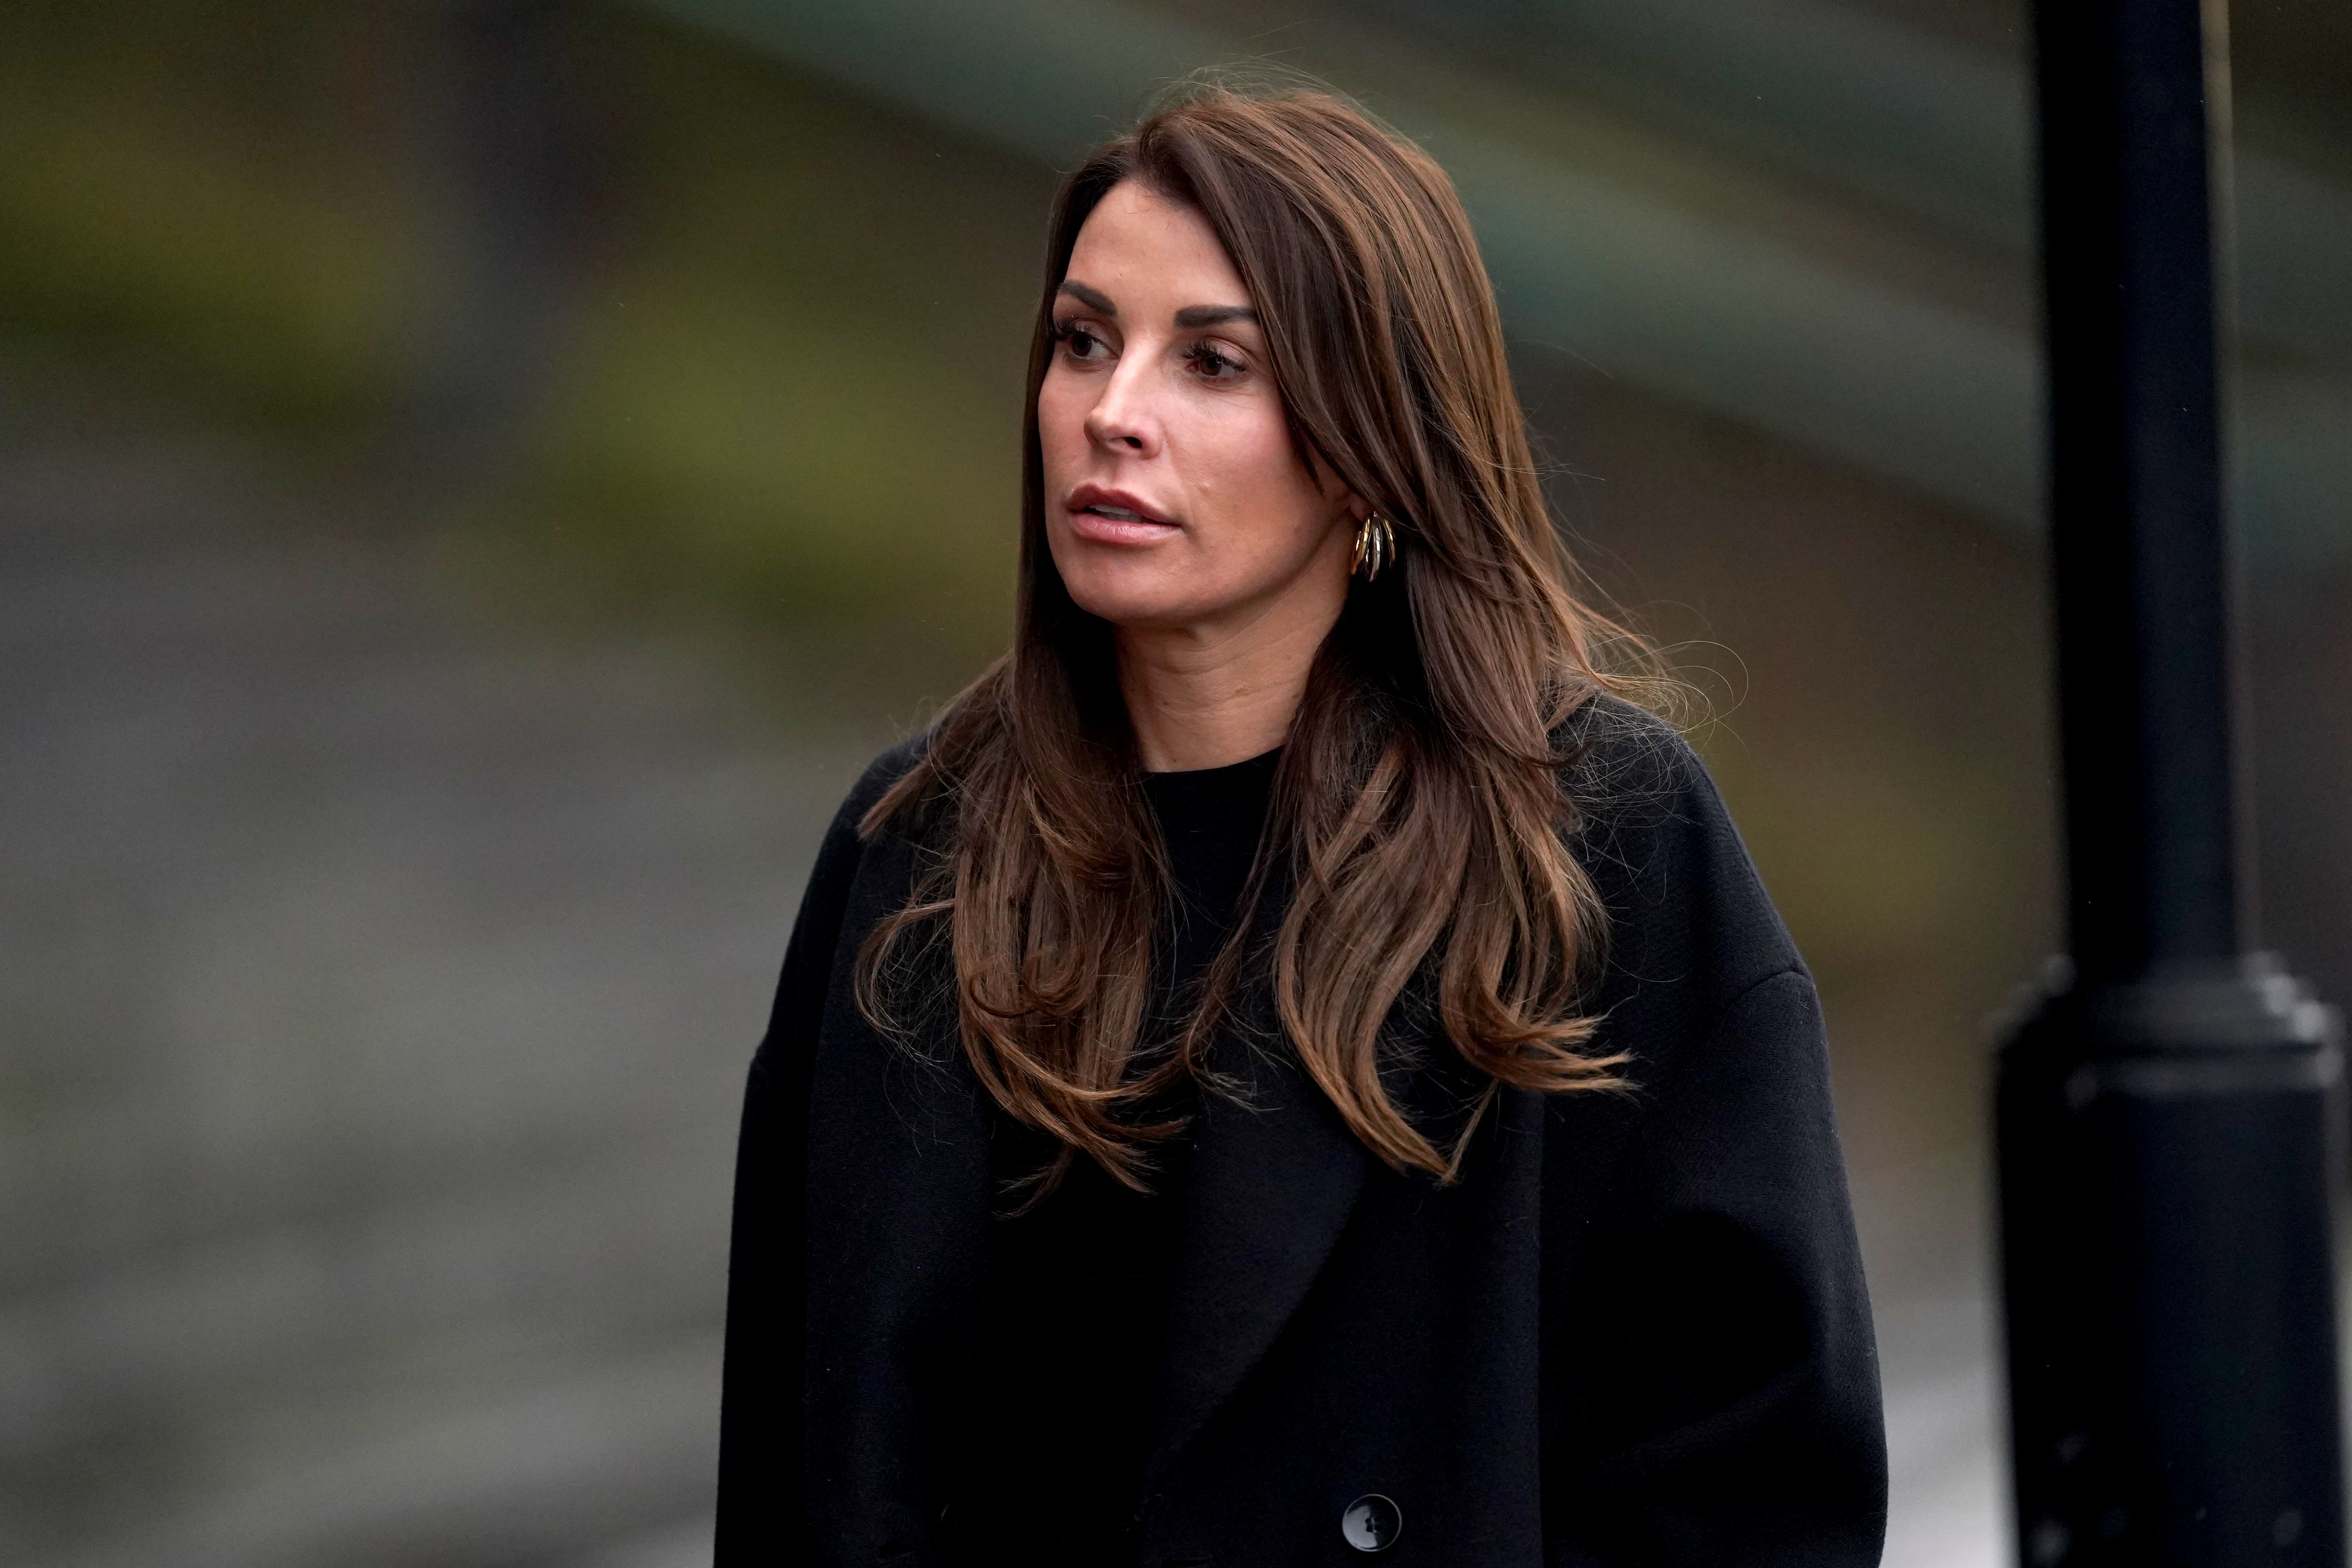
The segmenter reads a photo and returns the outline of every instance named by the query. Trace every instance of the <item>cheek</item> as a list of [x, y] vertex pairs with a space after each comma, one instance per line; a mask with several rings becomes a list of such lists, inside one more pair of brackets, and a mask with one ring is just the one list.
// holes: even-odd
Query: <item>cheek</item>
[[1042, 455], [1050, 467], [1082, 456], [1087, 445], [1084, 425], [1090, 409], [1082, 387], [1073, 387], [1066, 377], [1049, 373], [1040, 386], [1036, 405], [1039, 438]]
[[1246, 529], [1252, 542], [1268, 553], [1286, 553], [1306, 541], [1319, 538], [1329, 510], [1297, 453], [1278, 410], [1252, 410], [1249, 417], [1219, 422], [1214, 429], [1202, 432], [1201, 488], [1214, 491], [1223, 511]]

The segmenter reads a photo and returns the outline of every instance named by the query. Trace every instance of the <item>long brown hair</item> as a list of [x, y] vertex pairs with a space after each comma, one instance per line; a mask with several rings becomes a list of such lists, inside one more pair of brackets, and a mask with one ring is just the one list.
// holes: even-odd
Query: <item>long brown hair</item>
[[[1147, 1179], [1150, 1145], [1182, 1125], [1153, 1108], [1179, 1076], [1209, 1077], [1208, 1051], [1245, 973], [1269, 981], [1281, 1035], [1356, 1134], [1386, 1163], [1451, 1179], [1496, 1084], [1551, 1093], [1613, 1087], [1622, 1058], [1588, 1049], [1598, 1022], [1579, 1010], [1580, 983], [1605, 936], [1605, 915], [1565, 839], [1575, 817], [1551, 732], [1594, 692], [1638, 687], [1647, 647], [1580, 597], [1540, 489], [1487, 276], [1451, 182], [1424, 153], [1330, 94], [1195, 86], [1076, 169], [1057, 196], [1029, 372], [1017, 620], [1013, 647], [939, 715], [919, 762], [869, 810], [863, 831], [895, 826], [926, 847], [911, 901], [876, 928], [862, 952], [858, 995], [870, 1020], [905, 1036], [894, 979], [923, 974], [922, 952], [950, 959], [962, 1048], [979, 1079], [1007, 1113], [1061, 1142], [1047, 1185], [1080, 1153], [1132, 1185]], [[1258, 316], [1295, 439], [1394, 523], [1400, 558], [1372, 582], [1359, 581], [1314, 664], [1276, 773], [1268, 826], [1243, 914], [1172, 1041], [1146, 1039], [1155, 939], [1172, 912], [1172, 887], [1110, 656], [1110, 627], [1073, 603], [1046, 548], [1035, 396], [1052, 355], [1052, 305], [1083, 223], [1108, 191], [1130, 179], [1201, 213], [1230, 256]], [[1409, 987], [1481, 1085], [1471, 1113], [1444, 1129], [1416, 1123], [1391, 1091], [1402, 1061], [1391, 1016]], [[1270, 944], [1251, 940], [1255, 906], [1277, 886], [1289, 895]]]

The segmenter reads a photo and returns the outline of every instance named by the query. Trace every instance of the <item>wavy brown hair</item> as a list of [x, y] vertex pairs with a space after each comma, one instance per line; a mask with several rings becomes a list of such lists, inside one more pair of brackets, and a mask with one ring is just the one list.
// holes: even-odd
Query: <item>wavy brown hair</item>
[[[1046, 272], [1029, 364], [1017, 620], [1013, 647], [939, 715], [919, 760], [864, 817], [866, 834], [895, 826], [924, 847], [912, 900], [875, 929], [862, 952], [858, 994], [870, 1020], [903, 1035], [906, 1001], [891, 982], [932, 973], [921, 953], [948, 960], [963, 1053], [1003, 1110], [1061, 1142], [1045, 1185], [1082, 1155], [1133, 1186], [1147, 1181], [1150, 1144], [1180, 1130], [1163, 1092], [1183, 1076], [1213, 1079], [1208, 1053], [1246, 975], [1269, 983], [1281, 1036], [1353, 1131], [1387, 1163], [1451, 1179], [1496, 1085], [1559, 1093], [1618, 1086], [1621, 1059], [1589, 1048], [1598, 1022], [1579, 1009], [1580, 983], [1605, 936], [1605, 915], [1566, 840], [1575, 820], [1553, 731], [1598, 690], [1633, 694], [1656, 667], [1645, 646], [1580, 595], [1548, 510], [1510, 377], [1491, 286], [1451, 182], [1424, 153], [1330, 94], [1195, 86], [1069, 175], [1053, 208]], [[1108, 191], [1129, 179], [1200, 213], [1248, 289], [1297, 445], [1394, 522], [1399, 562], [1371, 582], [1359, 581], [1315, 661], [1276, 773], [1268, 825], [1240, 920], [1170, 1039], [1150, 1038], [1150, 975], [1175, 897], [1116, 676], [1108, 626], [1073, 603], [1046, 548], [1035, 396], [1051, 358], [1053, 302], [1083, 223]], [[1402, 1015], [1429, 1016], [1475, 1077], [1470, 1112], [1434, 1127], [1399, 1103]], [[1260, 903], [1282, 910], [1270, 942], [1252, 938]]]

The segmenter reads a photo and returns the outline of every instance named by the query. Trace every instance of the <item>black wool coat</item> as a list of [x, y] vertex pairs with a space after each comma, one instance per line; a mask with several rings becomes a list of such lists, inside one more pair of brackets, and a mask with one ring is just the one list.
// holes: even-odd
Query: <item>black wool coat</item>
[[[1606, 1016], [1599, 1046], [1629, 1054], [1630, 1093], [1501, 1094], [1451, 1186], [1382, 1166], [1282, 1054], [1235, 1047], [1220, 1065], [1246, 1075], [1249, 1104], [1204, 1095], [1184, 1197], [1179, 1270], [1151, 1409], [1154, 1438], [1132, 1542], [1139, 1564], [1293, 1565], [1360, 1561], [1472, 1568], [1874, 1564], [1885, 1510], [1885, 1455], [1873, 1332], [1835, 1131], [1816, 990], [1700, 762], [1668, 727], [1605, 698], [1571, 718], [1561, 738], [1582, 756], [1565, 780], [1584, 813], [1573, 846], [1612, 913], [1612, 939], [1592, 1005]], [[908, 892], [913, 848], [889, 832], [861, 842], [853, 824], [916, 754], [913, 742], [881, 757], [852, 793], [824, 843], [786, 957], [771, 1025], [751, 1066], [739, 1156], [727, 1328], [718, 1566], [968, 1563], [943, 1510], [985, 1429], [953, 1410], [960, 1376], [991, 1352], [976, 1335], [992, 1228], [989, 1101], [942, 1026], [928, 1047], [886, 1044], [862, 1021], [850, 987], [859, 942]]]

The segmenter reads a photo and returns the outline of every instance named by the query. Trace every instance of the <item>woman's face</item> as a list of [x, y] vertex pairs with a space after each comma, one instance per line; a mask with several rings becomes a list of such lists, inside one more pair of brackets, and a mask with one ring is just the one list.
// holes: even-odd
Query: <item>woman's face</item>
[[1200, 215], [1130, 181], [1113, 187], [1083, 225], [1055, 306], [1055, 351], [1037, 395], [1047, 538], [1053, 559], [1077, 605], [1125, 629], [1215, 632], [1300, 615], [1335, 616], [1346, 590], [1351, 531], [1361, 505], [1335, 479], [1310, 468], [1292, 440], [1249, 298], [1222, 246]]

